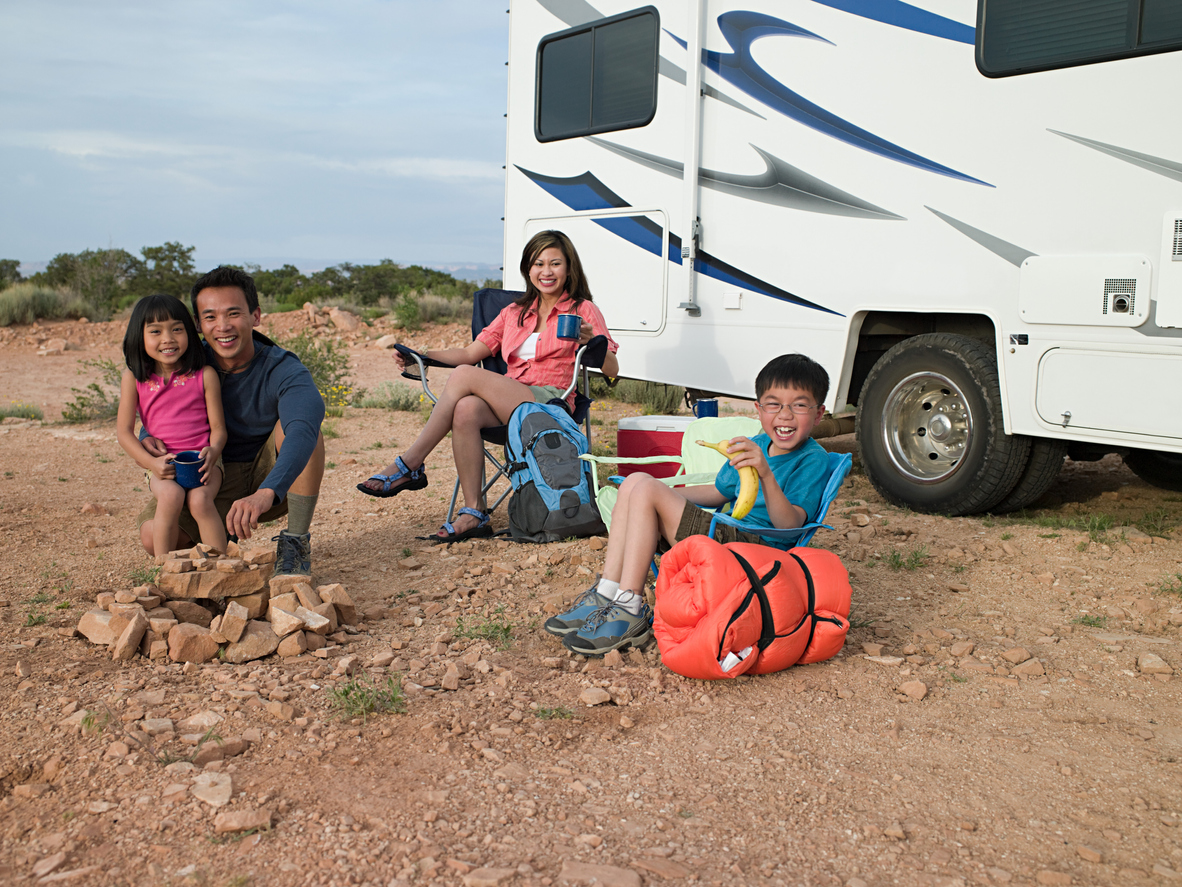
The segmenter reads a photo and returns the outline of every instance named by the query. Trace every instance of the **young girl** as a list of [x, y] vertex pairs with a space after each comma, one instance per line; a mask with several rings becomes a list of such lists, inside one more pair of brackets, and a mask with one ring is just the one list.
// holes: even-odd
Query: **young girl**
[[[200, 531], [202, 541], [224, 552], [228, 536], [213, 502], [222, 482], [220, 456], [227, 439], [219, 379], [213, 367], [205, 365], [204, 352], [188, 308], [172, 295], [150, 295], [135, 303], [122, 345], [128, 370], [123, 373], [117, 423], [119, 445], [149, 474], [150, 489], [157, 501], [152, 553], [163, 556], [176, 547], [179, 533], [179, 518], [186, 501]], [[174, 454], [188, 450], [200, 451], [202, 486], [187, 490], [175, 482]], [[164, 442], [169, 452], [156, 458], [145, 450], [134, 430], [137, 413], [149, 435]]]

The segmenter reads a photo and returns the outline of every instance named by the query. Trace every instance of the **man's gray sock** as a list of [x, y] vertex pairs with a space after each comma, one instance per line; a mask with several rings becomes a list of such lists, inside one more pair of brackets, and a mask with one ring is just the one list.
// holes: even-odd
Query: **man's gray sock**
[[315, 509], [318, 499], [318, 495], [308, 496], [297, 494], [289, 493], [287, 497], [288, 505], [288, 525], [287, 532], [296, 535], [303, 535], [309, 532]]

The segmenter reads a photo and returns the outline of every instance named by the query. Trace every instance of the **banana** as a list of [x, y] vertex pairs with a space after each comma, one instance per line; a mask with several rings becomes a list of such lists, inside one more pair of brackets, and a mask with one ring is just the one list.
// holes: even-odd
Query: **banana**
[[[731, 517], [739, 521], [748, 514], [754, 506], [759, 488], [759, 479], [756, 470], [748, 465], [739, 469], [740, 487], [738, 495], [732, 508]], [[728, 451], [729, 441], [725, 440], [713, 443], [697, 439], [696, 444], [718, 451], [729, 459], [730, 455]]]

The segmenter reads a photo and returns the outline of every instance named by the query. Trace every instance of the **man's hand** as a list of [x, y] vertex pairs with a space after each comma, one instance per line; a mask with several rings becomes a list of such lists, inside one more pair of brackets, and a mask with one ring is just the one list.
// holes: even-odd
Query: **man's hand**
[[163, 456], [168, 455], [168, 450], [164, 443], [160, 440], [151, 436], [146, 436], [140, 442], [147, 453], [152, 456]]
[[256, 493], [235, 501], [231, 506], [226, 519], [227, 532], [241, 539], [251, 539], [251, 531], [258, 527], [259, 517], [273, 506], [276, 497], [273, 490], [266, 488], [260, 488]]

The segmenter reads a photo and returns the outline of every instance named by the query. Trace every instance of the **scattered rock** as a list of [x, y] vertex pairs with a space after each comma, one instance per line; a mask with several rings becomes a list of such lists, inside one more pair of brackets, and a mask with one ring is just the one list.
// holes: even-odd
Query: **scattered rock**
[[641, 887], [641, 877], [633, 870], [614, 866], [589, 864], [565, 859], [557, 880], [561, 883], [595, 885], [595, 887]]
[[217, 814], [214, 823], [215, 834], [223, 834], [257, 829], [261, 831], [270, 829], [273, 821], [273, 813], [268, 809], [258, 809], [254, 810], [246, 810], [224, 811]]
[[928, 692], [928, 687], [924, 682], [916, 680], [904, 682], [899, 688], [900, 692], [917, 701], [925, 698]]
[[193, 786], [190, 790], [193, 796], [212, 807], [219, 808], [229, 804], [234, 794], [234, 788], [232, 775], [228, 773], [204, 771], [200, 773], [195, 777]]
[[1147, 652], [1142, 654], [1138, 657], [1137, 666], [1140, 672], [1144, 674], [1160, 674], [1169, 675], [1173, 673], [1172, 667], [1156, 654]]
[[579, 701], [584, 704], [590, 706], [595, 706], [609, 702], [613, 699], [611, 695], [606, 689], [595, 687], [583, 689], [579, 696]]
[[517, 870], [513, 868], [478, 868], [463, 875], [462, 882], [465, 887], [496, 887], [517, 874]]
[[251, 620], [247, 624], [238, 642], [229, 644], [225, 649], [225, 661], [233, 663], [242, 663], [262, 658], [273, 653], [277, 650], [280, 640], [267, 621]]

